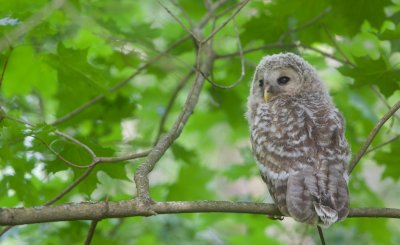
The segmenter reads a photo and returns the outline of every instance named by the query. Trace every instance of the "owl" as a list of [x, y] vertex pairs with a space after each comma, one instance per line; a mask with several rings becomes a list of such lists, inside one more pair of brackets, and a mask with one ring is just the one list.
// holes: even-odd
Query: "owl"
[[347, 186], [348, 176], [346, 169], [349, 159], [349, 147], [344, 135], [344, 121], [342, 115], [333, 104], [326, 88], [313, 67], [302, 58], [292, 53], [282, 53], [264, 57], [257, 66], [253, 79], [249, 96], [247, 116], [250, 128], [252, 149], [263, 179], [276, 205], [284, 216], [290, 216], [299, 222], [327, 227], [345, 218], [348, 214], [349, 195]]

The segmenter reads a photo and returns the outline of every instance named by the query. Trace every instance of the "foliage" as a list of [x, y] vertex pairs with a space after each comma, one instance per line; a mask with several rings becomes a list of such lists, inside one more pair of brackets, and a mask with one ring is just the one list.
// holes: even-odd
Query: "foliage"
[[[40, 1], [27, 0], [15, 1], [0, 0], [0, 207], [9, 207], [42, 205], [55, 197], [87, 170], [65, 163], [86, 166], [92, 162], [91, 154], [80, 145], [59, 134], [63, 132], [91, 148], [97, 156], [114, 157], [151, 149], [160, 133], [169, 130], [181, 111], [195, 76], [185, 83], [180, 81], [190, 72], [196, 59], [196, 49], [189, 37], [161, 57], [157, 57], [188, 33], [157, 1], [106, 0]], [[248, 3], [235, 18], [244, 55], [245, 73], [243, 80], [233, 88], [223, 89], [206, 81], [199, 103], [180, 137], [158, 163], [150, 176], [152, 198], [157, 201], [174, 200], [228, 200], [265, 201], [267, 191], [260, 178], [250, 152], [248, 128], [244, 115], [249, 85], [255, 65], [266, 54], [288, 51], [299, 53], [317, 68], [330, 89], [333, 99], [348, 121], [346, 134], [354, 153], [358, 150], [379, 118], [400, 98], [400, 23], [400, 1], [351, 1], [345, 0], [254, 1]], [[287, 220], [283, 222], [273, 221], [261, 216], [225, 214], [186, 214], [146, 218], [112, 219], [99, 222], [92, 244], [125, 244], [129, 240], [131, 244], [289, 244], [293, 241], [318, 242], [316, 231]], [[399, 180], [398, 140], [366, 154], [350, 178], [351, 207], [381, 207], [397, 205], [400, 200], [395, 190]], [[98, 164], [84, 180], [57, 202], [61, 203], [88, 200], [125, 200], [135, 197], [133, 174], [142, 159]], [[400, 223], [390, 220], [368, 222], [358, 219], [348, 219], [325, 231], [329, 244], [400, 244], [397, 233]], [[90, 223], [81, 221], [16, 227], [0, 238], [6, 244], [82, 244]], [[213, 47], [218, 56], [213, 67], [212, 81], [223, 86], [229, 86], [239, 79], [242, 71], [235, 25], [231, 21], [213, 37]], [[208, 11], [203, 1], [161, 1], [185, 26], [196, 25]], [[373, 148], [400, 134], [399, 116], [392, 117], [373, 141]], [[236, 10], [224, 11], [238, 4], [238, 0], [229, 0], [215, 11], [218, 27]], [[71, 118], [62, 118], [93, 99], [97, 99]], [[212, 31], [213, 21], [209, 21], [201, 31], [207, 37]], [[57, 2], [63, 2], [61, 8], [51, 7]], [[20, 27], [22, 35], [13, 35]], [[166, 107], [173, 98], [172, 108]], [[160, 126], [160, 121], [165, 117], [165, 124]]]

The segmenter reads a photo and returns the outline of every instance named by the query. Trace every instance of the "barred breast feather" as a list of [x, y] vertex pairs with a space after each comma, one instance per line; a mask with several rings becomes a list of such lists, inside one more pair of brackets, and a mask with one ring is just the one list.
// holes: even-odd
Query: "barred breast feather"
[[252, 147], [263, 179], [267, 184], [270, 194], [282, 213], [304, 223], [317, 224], [328, 226], [346, 217], [348, 213], [348, 198], [346, 166], [348, 159], [348, 145], [343, 134], [343, 120], [341, 115], [332, 105], [329, 100], [324, 100], [319, 94], [302, 97], [279, 97], [267, 103], [258, 104], [250, 122]]

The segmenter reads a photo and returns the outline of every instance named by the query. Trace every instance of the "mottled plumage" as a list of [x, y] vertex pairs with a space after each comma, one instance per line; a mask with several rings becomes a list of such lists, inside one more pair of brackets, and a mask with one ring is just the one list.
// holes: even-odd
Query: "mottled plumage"
[[328, 226], [345, 218], [348, 213], [348, 199], [347, 176], [346, 168], [349, 156], [348, 144], [344, 136], [344, 119], [333, 104], [324, 85], [311, 65], [298, 56], [290, 53], [285, 53], [263, 57], [255, 72], [248, 101], [248, 110], [247, 115], [250, 125], [252, 148], [263, 179], [268, 186], [269, 192], [282, 213], [304, 223]]

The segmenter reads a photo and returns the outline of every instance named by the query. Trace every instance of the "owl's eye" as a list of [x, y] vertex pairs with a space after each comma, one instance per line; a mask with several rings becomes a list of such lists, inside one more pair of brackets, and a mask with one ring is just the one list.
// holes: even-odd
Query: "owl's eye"
[[277, 79], [277, 83], [280, 85], [284, 85], [288, 83], [290, 80], [290, 78], [286, 76], [282, 76]]
[[262, 80], [259, 80], [259, 87], [263, 87], [264, 85], [264, 80], [260, 79]]

